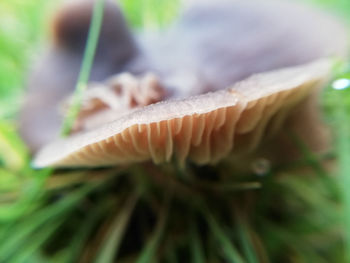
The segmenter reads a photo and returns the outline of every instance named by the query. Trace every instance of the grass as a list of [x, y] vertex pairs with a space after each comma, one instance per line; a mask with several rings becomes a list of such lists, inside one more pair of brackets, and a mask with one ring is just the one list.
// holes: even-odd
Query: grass
[[97, 0], [95, 4], [89, 32], [86, 47], [84, 54], [84, 58], [82, 62], [81, 69], [78, 78], [71, 106], [63, 123], [62, 132], [64, 136], [68, 135], [71, 131], [73, 124], [79, 113], [81, 105], [82, 97], [86, 89], [94, 59], [96, 49], [103, 17], [104, 6], [105, 0]]
[[[333, 118], [333, 123], [336, 133], [336, 144], [337, 158], [339, 165], [339, 176], [342, 198], [344, 206], [344, 225], [346, 245], [346, 249], [349, 253], [346, 255], [348, 263], [350, 260], [350, 228], [346, 226], [350, 226], [350, 193], [347, 188], [350, 184], [350, 127], [348, 124], [348, 117], [350, 113], [350, 85], [344, 85], [342, 90], [334, 89], [335, 85], [333, 85], [333, 89], [328, 90], [326, 94], [327, 98], [327, 103], [329, 114]], [[347, 66], [345, 70], [341, 71], [337, 77], [338, 80], [350, 80], [350, 74]]]
[[[350, 89], [335, 90], [330, 86], [324, 93], [325, 112], [336, 134], [335, 154], [339, 169], [338, 175], [329, 174], [323, 166], [331, 157], [314, 155], [300, 142], [296, 142], [303, 156], [299, 163], [284, 167], [273, 168], [262, 176], [254, 173], [242, 175], [233, 173], [228, 161], [217, 167], [199, 167], [189, 164], [183, 169], [175, 169], [173, 164], [158, 166], [148, 163], [125, 168], [101, 169], [81, 171], [34, 171], [29, 166], [29, 156], [25, 146], [15, 133], [14, 114], [19, 104], [2, 103], [0, 110], [0, 262], [114, 262], [116, 257], [119, 262], [233, 262], [237, 263], [274, 262], [332, 262], [341, 263], [350, 261], [350, 193], [346, 188], [350, 183], [350, 125], [347, 120], [350, 113]], [[18, 25], [0, 30], [0, 87], [1, 101], [19, 101], [30, 56], [38, 46], [44, 30], [41, 26], [46, 1], [17, 1], [0, 2], [2, 18], [15, 21]], [[122, 5], [130, 22], [136, 27], [159, 28], [169, 23], [176, 13], [177, 0], [167, 1], [144, 0], [136, 1], [122, 0]], [[77, 86], [77, 98], [72, 111], [72, 119], [79, 107], [79, 98], [87, 82], [95, 47], [103, 2], [97, 0], [95, 17]], [[346, 69], [340, 68], [337, 78], [350, 79]], [[345, 2], [321, 2], [326, 5], [345, 6]], [[19, 26], [25, 35], [19, 38], [17, 34]], [[68, 121], [65, 129], [69, 130], [72, 120]]]
[[136, 28], [146, 30], [158, 30], [164, 27], [173, 21], [174, 17], [177, 13], [178, 8], [182, 0], [141, 0], [135, 1], [125, 0], [121, 0], [120, 3], [125, 12], [127, 20]]
[[38, 45], [45, 35], [43, 26], [49, 10], [53, 4], [43, 0], [29, 0], [27, 1], [17, 0], [11, 1], [1, 1], [0, 6], [1, 25], [0, 30], [0, 99], [1, 106], [0, 109], [0, 119], [9, 118], [13, 118], [19, 106], [21, 93], [23, 89], [27, 67], [30, 61], [30, 55], [37, 50]]

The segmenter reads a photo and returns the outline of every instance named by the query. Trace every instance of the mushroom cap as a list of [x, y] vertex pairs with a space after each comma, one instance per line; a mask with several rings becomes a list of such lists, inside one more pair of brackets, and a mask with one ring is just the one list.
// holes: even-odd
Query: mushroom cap
[[38, 168], [49, 167], [88, 167], [107, 166], [151, 160], [156, 163], [160, 163], [168, 161], [175, 157], [181, 164], [188, 158], [197, 164], [215, 163], [232, 152], [236, 154], [254, 150], [266, 135], [270, 136], [277, 132], [290, 112], [301, 102], [316, 89], [322, 86], [330, 77], [332, 65], [331, 60], [323, 59], [304, 65], [258, 74], [238, 83], [227, 89], [183, 99], [168, 100], [146, 106], [133, 111], [99, 127], [86, 132], [78, 133], [66, 138], [60, 139], [44, 147], [37, 155], [33, 162], [34, 167]]

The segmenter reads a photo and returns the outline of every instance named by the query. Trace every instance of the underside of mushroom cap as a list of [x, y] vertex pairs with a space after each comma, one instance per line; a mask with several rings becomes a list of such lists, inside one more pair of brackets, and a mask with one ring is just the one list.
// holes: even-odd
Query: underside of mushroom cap
[[304, 65], [255, 75], [227, 89], [184, 99], [164, 101], [140, 108], [99, 127], [90, 131], [76, 134], [64, 139], [60, 139], [44, 147], [37, 155], [33, 162], [34, 167], [38, 168], [47, 167], [91, 167], [106, 166], [152, 160], [157, 164], [171, 160], [174, 156], [181, 164], [188, 158], [194, 162], [200, 164], [215, 163], [232, 152], [236, 154], [254, 150], [267, 134], [267, 129], [270, 136], [279, 130], [290, 111], [306, 98], [313, 90], [321, 86], [329, 79], [332, 64], [330, 60], [325, 59]]

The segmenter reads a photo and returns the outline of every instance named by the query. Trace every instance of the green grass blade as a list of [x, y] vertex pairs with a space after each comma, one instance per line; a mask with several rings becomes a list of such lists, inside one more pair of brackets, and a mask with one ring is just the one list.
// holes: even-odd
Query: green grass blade
[[1, 121], [0, 122], [0, 158], [4, 167], [12, 171], [18, 171], [23, 168], [28, 159], [28, 153], [26, 148], [20, 138], [16, 135], [14, 125]]
[[40, 228], [41, 229], [30, 237], [31, 241], [30, 242], [26, 242], [24, 246], [19, 250], [11, 260], [11, 262], [16, 263], [23, 263], [28, 262], [28, 258], [29, 258], [35, 254], [35, 252], [41, 251], [39, 249], [41, 248], [45, 241], [47, 241], [56, 230], [60, 227], [64, 220], [62, 218], [58, 220], [51, 223], [51, 222]]
[[223, 250], [225, 258], [230, 262], [235, 263], [245, 263], [245, 262], [238, 251], [234, 246], [231, 241], [217, 222], [212, 214], [207, 210], [208, 209], [204, 210], [204, 215], [213, 234], [220, 244]]
[[348, 110], [345, 103], [343, 98], [341, 98], [341, 94], [339, 94], [339, 100], [340, 102], [336, 108], [335, 114], [337, 130], [337, 135], [336, 146], [338, 157], [339, 168], [340, 178], [340, 185], [342, 190], [342, 194], [344, 207], [344, 221], [345, 225], [344, 229], [346, 242], [346, 262], [350, 262], [350, 193], [349, 189], [350, 183], [350, 138], [349, 140], [350, 132], [350, 127], [348, 123], [350, 110], [350, 106]]
[[176, 248], [174, 244], [172, 244], [172, 245], [168, 250], [166, 254], [166, 262], [169, 263], [178, 263], [179, 261], [177, 257]]
[[64, 121], [62, 129], [62, 135], [68, 135], [79, 112], [80, 111], [82, 96], [86, 89], [94, 59], [96, 49], [98, 42], [101, 27], [103, 19], [104, 5], [105, 0], [96, 0], [94, 7], [92, 18], [88, 35], [87, 43], [83, 58], [82, 64], [77, 83], [74, 95], [72, 104]]
[[326, 170], [323, 166], [321, 162], [317, 159], [316, 155], [311, 151], [303, 141], [294, 134], [289, 134], [293, 142], [297, 147], [302, 154], [304, 159], [308, 162], [315, 172], [319, 177], [330, 189], [333, 195], [336, 195], [339, 191], [334, 179], [330, 177]]
[[170, 204], [169, 205], [169, 200], [166, 200], [162, 210], [160, 213], [160, 215], [154, 232], [146, 244], [140, 255], [137, 260], [136, 263], [150, 263], [154, 262], [154, 258], [156, 253], [156, 251], [159, 246], [165, 227], [166, 222], [167, 220], [169, 208]]
[[199, 232], [198, 234], [198, 229], [196, 223], [195, 218], [192, 218], [191, 221], [190, 235], [190, 239], [189, 240], [191, 244], [190, 245], [192, 257], [192, 262], [195, 263], [202, 263], [206, 262], [205, 258], [204, 253], [200, 239]]
[[[33, 208], [38, 207], [38, 200], [42, 198], [44, 193], [43, 187], [48, 177], [51, 173], [51, 169], [46, 169], [39, 171], [34, 171], [28, 169], [27, 174], [26, 176], [31, 180], [25, 181], [25, 185], [22, 185], [24, 189], [19, 189], [18, 197], [14, 203], [6, 204], [2, 204], [0, 207], [0, 222], [13, 222], [21, 216], [26, 213], [33, 210]], [[1, 239], [1, 233], [0, 235], [0, 241]]]
[[22, 219], [21, 221], [12, 228], [8, 228], [7, 235], [3, 237], [0, 241], [0, 262], [5, 262], [7, 259], [16, 254], [17, 250], [27, 242], [31, 235], [40, 229], [42, 225], [48, 222], [53, 222], [73, 209], [77, 203], [81, 201], [91, 190], [95, 189], [96, 186], [88, 185], [60, 201], [55, 204], [51, 205], [46, 208], [41, 210], [27, 219], [27, 218]]
[[241, 244], [242, 246], [243, 252], [248, 263], [259, 263], [258, 258], [254, 249], [254, 246], [250, 237], [247, 226], [242, 219], [239, 219], [238, 222], [237, 227]]
[[104, 203], [96, 207], [90, 211], [88, 217], [84, 221], [82, 225], [74, 236], [73, 240], [67, 249], [68, 249], [64, 258], [64, 262], [78, 262], [79, 257], [85, 244], [88, 239], [89, 235], [93, 229], [96, 223], [100, 218], [104, 216], [107, 210], [113, 208], [114, 202], [104, 202]]
[[123, 237], [128, 223], [133, 210], [135, 206], [138, 199], [138, 194], [133, 194], [127, 201], [124, 206], [120, 211], [114, 221], [105, 240], [101, 246], [101, 250], [95, 262], [98, 263], [105, 263], [114, 262], [114, 258], [116, 257]]

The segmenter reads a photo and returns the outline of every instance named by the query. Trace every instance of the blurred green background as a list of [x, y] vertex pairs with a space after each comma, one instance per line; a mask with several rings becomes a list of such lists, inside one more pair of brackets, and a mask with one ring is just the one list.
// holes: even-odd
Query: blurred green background
[[[28, 151], [16, 132], [16, 114], [25, 95], [25, 81], [28, 68], [44, 47], [49, 34], [48, 19], [60, 1], [34, 0], [1, 0], [0, 5], [0, 262], [88, 262], [89, 252], [97, 241], [90, 242], [91, 234], [98, 221], [111, 228], [111, 234], [100, 234], [99, 241], [92, 261], [101, 262], [111, 262], [117, 247], [121, 247], [120, 240], [134, 204], [136, 197], [124, 189], [114, 198], [113, 189], [105, 188], [111, 175], [129, 173], [135, 175], [136, 182], [143, 182], [144, 186], [135, 184], [138, 191], [148, 193], [147, 197], [152, 197], [153, 186], [146, 188], [151, 183], [141, 178], [145, 171], [134, 170], [125, 172], [113, 171], [70, 171], [57, 174], [49, 170], [35, 171], [30, 168]], [[221, 248], [219, 253], [225, 262], [258, 262], [264, 253], [248, 236], [260, 235], [271, 257], [269, 262], [277, 262], [281, 247], [279, 243], [288, 243], [292, 252], [288, 262], [349, 262], [350, 248], [350, 199], [346, 193], [350, 182], [350, 148], [349, 144], [350, 126], [350, 92], [346, 90], [337, 93], [327, 88], [324, 92], [324, 105], [325, 111], [335, 131], [336, 143], [330, 158], [339, 162], [339, 171], [336, 176], [325, 171], [319, 159], [303, 148], [305, 159], [303, 164], [311, 168], [311, 172], [288, 169], [281, 171], [292, 176], [271, 180], [260, 179], [259, 183], [271, 190], [265, 198], [272, 200], [278, 196], [284, 200], [285, 210], [283, 215], [285, 222], [280, 225], [266, 221], [267, 212], [260, 207], [258, 219], [250, 225], [239, 222], [233, 226], [225, 225], [224, 221], [207, 214], [208, 224], [214, 238]], [[168, 24], [175, 16], [181, 0], [123, 0], [121, 4], [130, 23], [136, 28], [158, 28]], [[156, 249], [161, 245], [160, 236], [164, 234], [164, 214], [170, 212], [160, 209], [160, 219], [143, 244], [138, 246], [140, 253], [132, 253], [124, 262], [147, 262], [155, 262]], [[169, 246], [179, 253], [185, 253], [183, 247], [190, 246], [191, 262], [203, 262], [203, 251], [197, 227], [190, 224], [190, 233], [183, 245], [173, 244]], [[304, 0], [338, 15], [346, 21], [350, 21], [350, 0]], [[68, 233], [74, 233], [73, 237], [68, 239], [57, 234], [58, 229]], [[232, 243], [231, 231], [243, 233]], [[110, 209], [118, 205], [120, 213], [110, 215]], [[350, 78], [349, 73], [340, 71], [338, 78]], [[169, 252], [168, 262], [177, 262], [176, 257]], [[252, 233], [257, 223], [263, 224], [264, 228]], [[242, 252], [244, 261], [237, 254], [236, 244]], [[97, 205], [89, 207], [88, 213], [81, 207], [89, 206], [89, 202]], [[85, 261], [80, 259], [85, 252]], [[166, 173], [168, 168], [161, 170]]]

